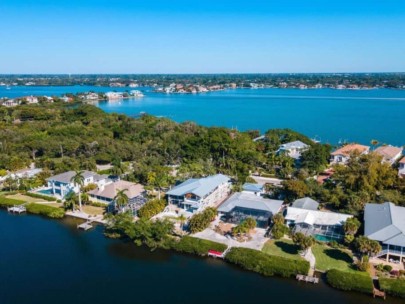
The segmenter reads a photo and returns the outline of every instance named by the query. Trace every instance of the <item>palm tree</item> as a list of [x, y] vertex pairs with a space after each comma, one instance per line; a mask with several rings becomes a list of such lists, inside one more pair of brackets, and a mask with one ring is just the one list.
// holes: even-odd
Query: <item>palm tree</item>
[[378, 140], [373, 139], [372, 141], [371, 139], [371, 146], [372, 144], [375, 150], [375, 147], [379, 144]]
[[129, 189], [120, 189], [122, 190], [118, 190], [115, 197], [114, 196], [114, 201], [117, 207], [121, 208], [127, 205], [129, 201], [129, 198], [125, 192]]
[[75, 175], [71, 178], [71, 182], [72, 182], [78, 186], [78, 190], [79, 190], [78, 194], [79, 200], [79, 210], [82, 211], [81, 193], [81, 188], [84, 184], [84, 180], [83, 171], [81, 170], [77, 170], [79, 171], [75, 171]]
[[66, 210], [70, 210], [74, 211], [76, 203], [76, 196], [74, 192], [69, 192], [66, 196], [63, 205]]
[[184, 215], [185, 214], [181, 214], [178, 218], [178, 219], [180, 223], [180, 227], [182, 231], [184, 226], [184, 225], [187, 219]]

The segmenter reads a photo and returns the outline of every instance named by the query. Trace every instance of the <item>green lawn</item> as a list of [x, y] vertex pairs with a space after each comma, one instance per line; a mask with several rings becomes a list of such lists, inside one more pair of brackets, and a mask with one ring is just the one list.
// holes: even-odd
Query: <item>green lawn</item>
[[279, 256], [287, 258], [299, 260], [303, 258], [298, 254], [299, 250], [298, 246], [294, 245], [292, 241], [287, 239], [282, 239], [280, 240], [271, 240], [265, 243], [262, 250], [265, 253], [271, 255]]
[[344, 271], [356, 271], [352, 267], [353, 260], [351, 254], [345, 251], [338, 249], [332, 248], [326, 245], [315, 244], [312, 248], [312, 251], [316, 259], [316, 269], [323, 271], [326, 271], [332, 269], [336, 269]]

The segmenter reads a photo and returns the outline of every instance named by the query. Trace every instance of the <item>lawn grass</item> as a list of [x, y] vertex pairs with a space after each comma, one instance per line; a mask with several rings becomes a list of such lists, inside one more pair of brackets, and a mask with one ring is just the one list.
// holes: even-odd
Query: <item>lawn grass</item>
[[322, 271], [326, 271], [332, 269], [337, 269], [342, 271], [357, 272], [352, 266], [353, 261], [352, 256], [349, 252], [340, 249], [336, 249], [325, 245], [316, 244], [312, 247], [312, 251], [316, 259], [316, 269]]
[[270, 255], [279, 256], [283, 257], [297, 260], [301, 260], [302, 258], [299, 254], [299, 247], [294, 244], [291, 240], [286, 239], [283, 239], [279, 240], [271, 240], [265, 243], [262, 249], [263, 252]]
[[82, 208], [83, 212], [84, 212], [91, 215], [103, 215], [105, 212], [105, 207], [97, 207], [89, 205], [83, 205]]
[[21, 200], [22, 200], [29, 203], [38, 202], [46, 202], [46, 201], [40, 198], [35, 198], [21, 194], [15, 194], [13, 195], [9, 195], [5, 197], [12, 199]]

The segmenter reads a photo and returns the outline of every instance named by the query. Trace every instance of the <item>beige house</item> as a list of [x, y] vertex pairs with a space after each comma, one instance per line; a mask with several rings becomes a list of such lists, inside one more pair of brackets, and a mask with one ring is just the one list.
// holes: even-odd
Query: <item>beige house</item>
[[370, 148], [371, 147], [358, 144], [348, 144], [338, 149], [331, 153], [331, 157], [330, 162], [332, 164], [346, 164], [350, 158], [353, 153], [366, 154], [370, 153], [369, 152]]
[[392, 165], [393, 164], [399, 159], [400, 159], [402, 155], [403, 149], [402, 147], [398, 147], [387, 145], [388, 146], [384, 146], [378, 147], [375, 151], [374, 149], [374, 153], [381, 155], [383, 158], [383, 162], [388, 163]]

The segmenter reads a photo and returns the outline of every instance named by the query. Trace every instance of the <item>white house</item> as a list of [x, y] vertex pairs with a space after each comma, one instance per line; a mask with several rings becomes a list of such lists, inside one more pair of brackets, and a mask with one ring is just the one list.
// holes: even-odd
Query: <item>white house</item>
[[314, 210], [310, 210], [292, 207], [288, 207], [286, 211], [285, 218], [286, 224], [291, 227], [292, 227], [294, 232], [300, 232], [305, 234], [314, 236], [317, 240], [322, 241], [341, 240], [344, 236], [343, 224], [345, 223], [347, 219], [352, 217], [352, 215]]
[[[79, 190], [79, 187], [71, 181], [73, 177], [77, 173], [74, 171], [69, 171], [64, 173], [53, 176], [46, 179], [49, 187], [51, 191], [50, 192], [55, 196], [60, 197], [63, 199], [68, 193], [72, 191], [78, 194]], [[86, 186], [90, 184], [95, 184], [99, 188], [104, 186], [112, 182], [107, 175], [100, 175], [96, 173], [89, 171], [83, 171], [84, 182], [83, 186]]]
[[377, 254], [376, 257], [385, 258], [388, 262], [392, 259], [398, 261], [405, 261], [405, 208], [397, 206], [390, 202], [387, 202], [382, 204], [366, 204], [364, 215], [365, 228], [364, 233], [368, 238], [379, 242], [382, 247], [382, 251]]
[[401, 147], [396, 147], [389, 145], [385, 146], [381, 146], [374, 150], [374, 154], [375, 153], [383, 157], [382, 161], [391, 165], [393, 165], [397, 160], [401, 158], [403, 150], [403, 148]]
[[309, 148], [310, 147], [306, 144], [300, 141], [295, 141], [291, 142], [280, 145], [278, 151], [277, 149], [277, 153], [285, 153], [289, 156], [295, 159], [299, 159], [301, 157], [301, 153]]
[[173, 204], [178, 206], [181, 208], [186, 209], [192, 212], [202, 210], [209, 206], [214, 206], [229, 195], [231, 188], [231, 182], [229, 177], [221, 174], [198, 179], [190, 179], [176, 186], [166, 193], [169, 204]]
[[347, 162], [350, 158], [352, 154], [352, 153], [367, 154], [369, 153], [370, 148], [371, 147], [358, 144], [348, 144], [338, 149], [331, 153], [331, 161], [330, 159], [331, 164], [346, 164]]

